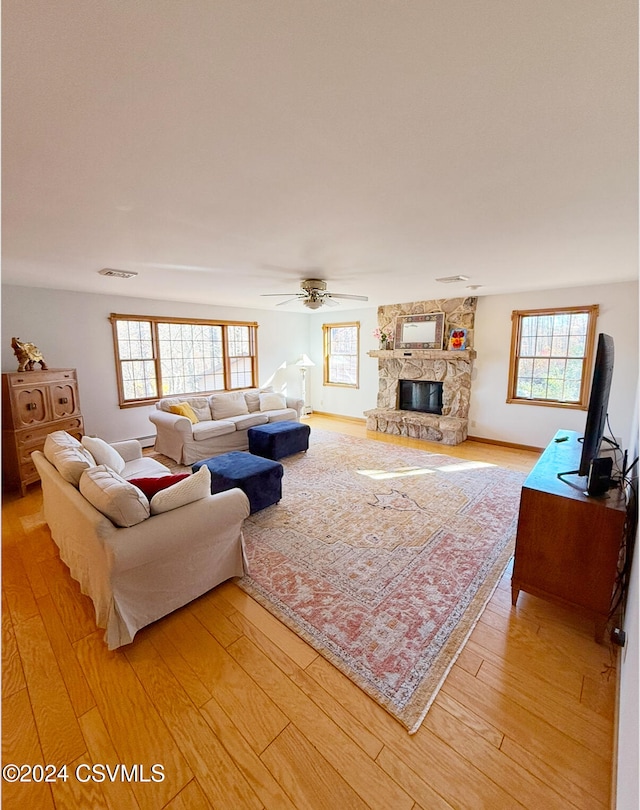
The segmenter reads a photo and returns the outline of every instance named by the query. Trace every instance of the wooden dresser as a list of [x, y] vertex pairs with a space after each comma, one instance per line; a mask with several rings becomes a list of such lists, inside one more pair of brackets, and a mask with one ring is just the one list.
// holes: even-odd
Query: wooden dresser
[[626, 507], [624, 496], [619, 490], [611, 490], [602, 497], [590, 497], [585, 494], [587, 479], [573, 476], [574, 486], [558, 478], [557, 474], [578, 468], [581, 451], [580, 434], [569, 430], [560, 430], [545, 450], [526, 480], [522, 489], [512, 582], [512, 604], [516, 605], [520, 589], [542, 598], [579, 609], [595, 620], [595, 639], [601, 643], [603, 639], [615, 584], [619, 557], [624, 538]]
[[3, 489], [19, 489], [24, 497], [28, 483], [38, 482], [39, 478], [29, 454], [35, 450], [42, 450], [47, 435], [58, 430], [63, 430], [80, 439], [84, 432], [83, 420], [80, 409], [76, 369], [49, 369], [2, 374], [2, 431]]

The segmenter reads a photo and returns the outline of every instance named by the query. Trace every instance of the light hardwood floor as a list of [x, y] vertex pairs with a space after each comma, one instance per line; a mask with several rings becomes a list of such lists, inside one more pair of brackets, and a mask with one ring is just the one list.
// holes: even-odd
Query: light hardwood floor
[[[412, 736], [338, 671], [230, 581], [139, 633], [133, 644], [109, 653], [94, 625], [91, 605], [61, 562], [42, 517], [39, 487], [33, 486], [26, 497], [6, 496], [3, 507], [2, 573], [3, 683], [3, 763], [68, 765], [68, 781], [3, 784], [2, 808], [168, 808], [176, 810], [263, 808], [417, 810], [452, 808], [594, 810], [610, 806], [616, 676], [610, 647], [595, 644], [591, 622], [521, 592], [517, 609], [511, 607], [508, 569], [418, 732]], [[538, 459], [535, 453], [468, 441], [456, 448], [366, 433], [365, 424], [313, 415], [307, 420], [313, 426], [526, 470]], [[91, 765], [125, 765], [131, 782], [120, 772], [113, 783], [104, 767], [95, 770], [97, 781], [78, 782], [73, 771], [86, 779]], [[153, 781], [152, 764], [161, 764], [164, 781]]]

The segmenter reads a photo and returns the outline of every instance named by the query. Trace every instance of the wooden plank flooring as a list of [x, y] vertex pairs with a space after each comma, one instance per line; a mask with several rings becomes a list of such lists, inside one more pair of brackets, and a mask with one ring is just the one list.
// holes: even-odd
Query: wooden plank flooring
[[[521, 592], [517, 609], [511, 607], [508, 569], [418, 732], [410, 736], [394, 719], [323, 658], [230, 581], [140, 632], [133, 644], [109, 653], [93, 621], [92, 607], [61, 562], [42, 516], [39, 486], [31, 486], [25, 498], [8, 494], [3, 502], [2, 573], [2, 763], [68, 765], [68, 781], [2, 783], [2, 808], [77, 808], [198, 810], [202, 808], [312, 810], [375, 809], [379, 810], [526, 809], [599, 810], [610, 806], [617, 659], [609, 646], [596, 645], [589, 620]], [[315, 415], [307, 419], [311, 426], [529, 471], [537, 459], [536, 453], [469, 441], [455, 448], [367, 433], [364, 423]], [[94, 765], [97, 779], [83, 782], [73, 776], [76, 767], [85, 779]], [[153, 781], [152, 766], [162, 765], [163, 781]], [[105, 767], [125, 766], [112, 782]]]

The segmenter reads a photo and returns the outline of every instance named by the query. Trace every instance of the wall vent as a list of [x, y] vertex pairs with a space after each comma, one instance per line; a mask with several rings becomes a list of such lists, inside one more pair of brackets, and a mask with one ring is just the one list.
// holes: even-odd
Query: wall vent
[[98, 273], [104, 276], [127, 279], [138, 275], [137, 272], [131, 271], [125, 271], [109, 268], [104, 268], [98, 271]]
[[444, 283], [452, 283], [457, 282], [468, 281], [469, 277], [462, 275], [453, 275], [455, 276], [443, 277], [435, 279], [437, 282]]

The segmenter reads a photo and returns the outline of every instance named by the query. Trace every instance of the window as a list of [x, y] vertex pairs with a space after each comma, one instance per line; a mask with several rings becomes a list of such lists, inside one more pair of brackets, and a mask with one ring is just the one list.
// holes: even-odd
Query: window
[[113, 330], [118, 379], [119, 401], [121, 407], [145, 404], [164, 396], [204, 394], [210, 392], [253, 387], [257, 386], [257, 323], [236, 323], [232, 322], [178, 319], [112, 314], [110, 318]]
[[324, 348], [324, 384], [358, 388], [359, 362], [359, 333], [360, 323], [330, 324], [323, 324]]
[[598, 305], [583, 307], [561, 308], [542, 310], [516, 311], [512, 312], [512, 342], [507, 402], [537, 404], [586, 409], [589, 390], [589, 378], [592, 361]]

